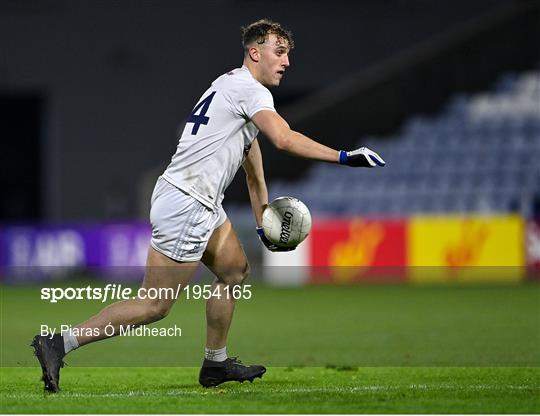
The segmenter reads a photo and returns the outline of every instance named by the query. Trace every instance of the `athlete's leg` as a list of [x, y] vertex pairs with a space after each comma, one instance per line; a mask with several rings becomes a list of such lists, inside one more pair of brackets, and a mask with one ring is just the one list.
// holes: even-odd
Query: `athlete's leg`
[[226, 220], [223, 224], [214, 230], [202, 260], [217, 277], [213, 285], [213, 290], [220, 289], [221, 297], [211, 297], [207, 302], [207, 348], [204, 361], [199, 374], [199, 383], [206, 387], [216, 386], [229, 381], [235, 381], [242, 382], [247, 380], [252, 382], [256, 378], [261, 378], [266, 371], [266, 367], [259, 365], [253, 365], [247, 366], [242, 364], [235, 358], [227, 358], [225, 349], [227, 337], [233, 314], [235, 301], [232, 295], [232, 290], [226, 291], [226, 287], [232, 288], [243, 283], [249, 272], [249, 265], [245, 254], [230, 221]]
[[215, 350], [225, 347], [228, 333], [233, 314], [235, 301], [232, 295], [232, 290], [226, 291], [224, 287], [229, 286], [231, 290], [234, 285], [240, 285], [245, 280], [249, 273], [249, 266], [247, 258], [230, 221], [227, 219], [223, 224], [214, 230], [202, 259], [203, 263], [218, 277], [213, 283], [212, 294], [217, 287], [221, 294], [220, 298], [211, 296], [206, 305], [207, 327], [207, 348]]
[[[80, 346], [109, 337], [105, 332], [105, 328], [108, 324], [113, 326], [115, 330], [113, 336], [118, 334], [120, 325], [140, 325], [158, 321], [167, 315], [175, 301], [168, 293], [166, 297], [162, 294], [159, 299], [147, 299], [139, 298], [121, 301], [117, 302], [106, 307], [97, 314], [86, 321], [76, 326], [76, 328], [97, 328], [98, 335], [93, 336], [81, 335], [76, 337]], [[153, 288], [172, 288], [175, 294], [179, 284], [183, 288], [189, 281], [199, 262], [176, 262], [151, 247], [149, 249], [144, 279], [142, 287], [146, 289]]]
[[[85, 334], [76, 337], [76, 344], [83, 345], [119, 334], [120, 325], [138, 325], [153, 322], [166, 316], [175, 301], [174, 296], [160, 296], [160, 298], [152, 300], [143, 298], [139, 298], [117, 302], [104, 308], [100, 313], [75, 328], [92, 328], [94, 336], [89, 336]], [[182, 263], [176, 262], [150, 247], [149, 251], [143, 287], [148, 288], [171, 288], [176, 289], [178, 285], [184, 286], [188, 282], [197, 266], [198, 261]], [[40, 363], [46, 392], [59, 392], [59, 372], [64, 365], [63, 358], [69, 350], [65, 348], [65, 341], [69, 342], [72, 349], [76, 347], [70, 340], [73, 336], [69, 334], [57, 334], [51, 337], [36, 335], [32, 342], [34, 352]], [[114, 328], [114, 334], [106, 333], [105, 328], [111, 324]]]
[[[71, 331], [51, 337], [36, 335], [31, 344], [42, 368], [45, 390], [56, 393], [59, 389], [59, 371], [64, 366], [63, 357], [70, 351], [80, 346], [119, 334], [121, 326], [135, 326], [156, 321], [166, 316], [175, 301], [175, 296], [189, 281], [198, 264], [206, 242], [205, 237], [209, 235], [210, 228], [206, 224], [216, 217], [211, 215], [212, 211], [160, 177], [157, 182], [152, 196], [150, 218], [152, 225], [152, 241], [149, 249], [143, 286], [146, 290], [155, 289], [158, 295], [155, 300], [138, 292], [136, 298], [122, 301], [106, 307], [95, 316], [77, 326]], [[166, 294], [159, 290], [170, 290]], [[74, 331], [82, 328], [87, 329], [82, 331]], [[110, 332], [110, 325], [115, 330]]]

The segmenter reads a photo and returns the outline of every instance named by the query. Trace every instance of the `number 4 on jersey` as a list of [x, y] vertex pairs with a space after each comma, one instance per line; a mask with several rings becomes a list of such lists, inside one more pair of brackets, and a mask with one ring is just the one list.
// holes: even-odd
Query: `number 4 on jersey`
[[[198, 131], [201, 124], [207, 125], [209, 121], [209, 117], [204, 116], [208, 110], [209, 106], [213, 99], [216, 92], [214, 91], [200, 102], [196, 105], [186, 123], [194, 123], [191, 134], [196, 135]], [[200, 109], [200, 114], [195, 114], [199, 111]]]

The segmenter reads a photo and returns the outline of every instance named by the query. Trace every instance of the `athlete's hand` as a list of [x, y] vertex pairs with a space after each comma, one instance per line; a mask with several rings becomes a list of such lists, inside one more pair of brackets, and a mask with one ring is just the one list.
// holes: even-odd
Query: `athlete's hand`
[[343, 150], [339, 152], [339, 164], [346, 165], [354, 167], [367, 167], [371, 168], [377, 166], [385, 166], [385, 161], [375, 152], [366, 147], [361, 147], [361, 148], [348, 152]]
[[294, 250], [297, 247], [280, 247], [275, 244], [269, 241], [267, 237], [265, 236], [264, 231], [262, 227], [257, 227], [256, 230], [260, 240], [265, 246], [269, 251], [276, 252], [285, 252]]

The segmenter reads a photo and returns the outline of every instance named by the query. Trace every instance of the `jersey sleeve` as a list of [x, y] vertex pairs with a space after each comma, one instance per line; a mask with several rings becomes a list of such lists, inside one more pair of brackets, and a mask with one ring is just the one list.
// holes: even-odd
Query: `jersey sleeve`
[[274, 101], [272, 95], [268, 89], [262, 86], [256, 86], [258, 87], [249, 88], [244, 90], [239, 98], [237, 105], [241, 113], [245, 116], [250, 119], [259, 111], [264, 110], [276, 111], [274, 105]]

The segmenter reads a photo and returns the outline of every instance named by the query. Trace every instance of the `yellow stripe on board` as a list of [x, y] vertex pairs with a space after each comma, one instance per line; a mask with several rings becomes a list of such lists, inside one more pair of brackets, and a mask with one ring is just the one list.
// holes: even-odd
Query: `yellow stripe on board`
[[525, 262], [524, 249], [524, 224], [521, 216], [418, 216], [409, 218], [408, 249], [409, 279], [414, 282], [428, 283], [433, 282], [515, 282], [523, 279]]

